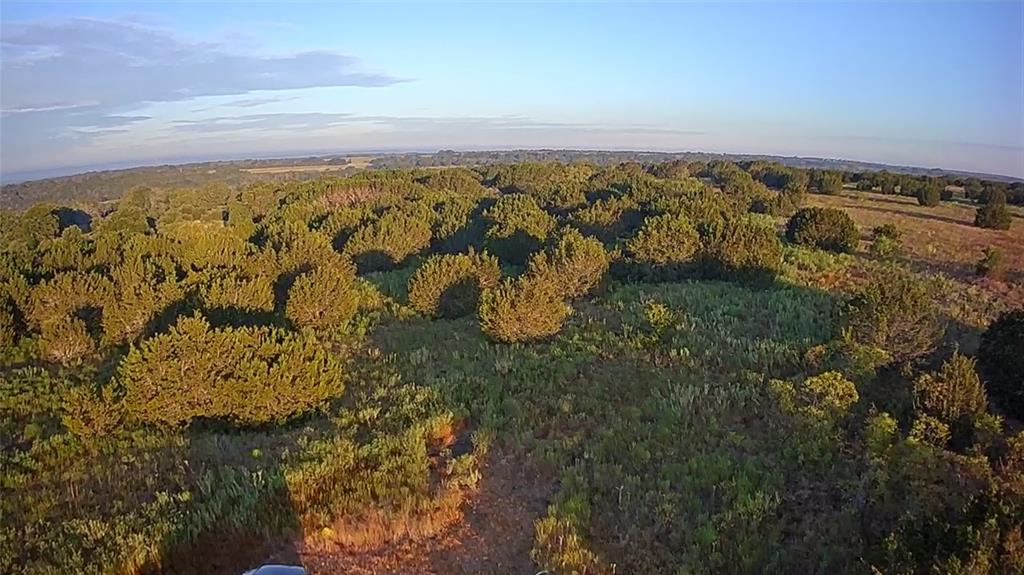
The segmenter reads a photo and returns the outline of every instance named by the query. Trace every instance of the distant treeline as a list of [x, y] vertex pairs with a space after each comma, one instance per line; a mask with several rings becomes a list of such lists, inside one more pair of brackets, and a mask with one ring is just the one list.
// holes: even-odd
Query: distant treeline
[[[987, 191], [1002, 190], [1011, 204], [1022, 205], [1024, 182], [1005, 177], [830, 159], [726, 154], [559, 150], [469, 151], [445, 150], [434, 153], [415, 153], [380, 155], [370, 162], [371, 169], [400, 169], [460, 166], [466, 167], [521, 163], [582, 163], [605, 167], [625, 163], [636, 163], [648, 166], [674, 161], [693, 162], [734, 162], [745, 169], [771, 164], [816, 173], [839, 173], [843, 183], [857, 183], [866, 180], [883, 192], [897, 188], [915, 190], [921, 182], [943, 187], [954, 186], [968, 188], [967, 198], [985, 200]], [[317, 180], [351, 174], [358, 169], [353, 166], [342, 171], [308, 172], [250, 173], [248, 169], [290, 165], [344, 165], [348, 161], [342, 156], [212, 162], [177, 165], [167, 165], [86, 173], [6, 185], [0, 191], [0, 208], [21, 210], [40, 202], [71, 204], [87, 210], [99, 203], [114, 200], [137, 188], [193, 188], [214, 183], [226, 185], [237, 190], [256, 183]]]

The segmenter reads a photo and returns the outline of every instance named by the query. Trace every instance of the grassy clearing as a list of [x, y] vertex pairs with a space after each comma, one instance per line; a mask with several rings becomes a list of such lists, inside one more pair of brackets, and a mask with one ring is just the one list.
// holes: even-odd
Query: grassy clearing
[[[808, 198], [809, 205], [843, 208], [860, 226], [865, 243], [870, 237], [870, 232], [874, 227], [886, 224], [894, 224], [904, 232], [902, 260], [909, 264], [930, 272], [941, 272], [965, 284], [976, 285], [1011, 306], [1024, 306], [1024, 221], [1016, 217], [1016, 224], [1006, 231], [982, 229], [974, 226], [975, 208], [955, 202], [944, 202], [936, 207], [920, 207], [914, 198], [856, 191], [839, 196], [813, 195]], [[986, 247], [995, 247], [1002, 252], [1007, 272], [1003, 281], [980, 279], [975, 277], [975, 267]]]

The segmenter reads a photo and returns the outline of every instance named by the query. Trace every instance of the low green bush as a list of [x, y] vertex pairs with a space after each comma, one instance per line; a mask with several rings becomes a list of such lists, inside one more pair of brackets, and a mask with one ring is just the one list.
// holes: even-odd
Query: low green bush
[[875, 227], [872, 231], [873, 240], [870, 249], [872, 253], [881, 257], [888, 257], [896, 254], [901, 250], [903, 233], [898, 227], [891, 223]]
[[359, 229], [345, 242], [342, 253], [350, 258], [357, 266], [359, 273], [366, 273], [391, 269], [400, 266], [406, 259], [428, 247], [432, 238], [431, 222], [421, 217], [397, 211], [390, 211], [374, 221]]
[[279, 423], [322, 406], [331, 398], [340, 396], [344, 387], [340, 363], [312, 337], [271, 328], [257, 327], [212, 329], [204, 317], [183, 317], [167, 332], [144, 341], [140, 347], [132, 349], [118, 366], [117, 377], [125, 392], [124, 403], [127, 413], [140, 422], [172, 426], [186, 424], [198, 418], [220, 419], [244, 425]]
[[472, 313], [477, 307], [481, 292], [495, 287], [498, 283], [501, 274], [498, 260], [489, 254], [471, 252], [467, 254], [451, 255], [447, 254], [430, 256], [416, 271], [411, 277], [408, 284], [408, 299], [411, 306], [424, 315], [449, 318], [460, 317]]
[[0, 300], [0, 349], [6, 348], [14, 345], [18, 335], [14, 318], [13, 311], [6, 302]]
[[1000, 230], [1007, 230], [1011, 227], [1012, 221], [1012, 215], [1006, 203], [1005, 196], [993, 195], [986, 204], [977, 209], [974, 223], [977, 227]]
[[720, 221], [702, 228], [702, 249], [700, 257], [705, 274], [713, 278], [732, 279], [759, 282], [772, 280], [781, 271], [783, 256], [783, 248], [775, 229], [770, 223], [758, 221], [750, 217], [729, 221]]
[[811, 207], [799, 210], [788, 222], [786, 235], [788, 240], [799, 245], [805, 245], [836, 252], [852, 252], [856, 249], [859, 237], [857, 227], [852, 218], [842, 210], [835, 208], [825, 208]]
[[917, 410], [937, 418], [947, 424], [952, 425], [964, 420], [972, 421], [985, 412], [987, 405], [985, 391], [977, 374], [974, 361], [956, 352], [942, 367], [938, 372], [924, 374], [915, 381], [915, 403]]
[[942, 198], [942, 188], [935, 185], [923, 185], [916, 190], [916, 197], [919, 205], [929, 207], [939, 206]]
[[978, 353], [978, 365], [990, 397], [1009, 415], [1019, 420], [1024, 420], [1024, 309], [1002, 313], [983, 333]]
[[989, 246], [983, 252], [982, 258], [976, 263], [975, 270], [976, 275], [993, 279], [997, 279], [1001, 278], [1005, 270], [1005, 266], [1002, 252], [997, 248]]
[[497, 256], [502, 261], [518, 265], [524, 265], [532, 254], [539, 250], [557, 225], [554, 218], [542, 209], [532, 197], [522, 194], [507, 194], [502, 196], [488, 209], [484, 212], [484, 217], [488, 225], [486, 233], [486, 244], [489, 251]]
[[69, 364], [86, 356], [96, 350], [96, 343], [89, 333], [84, 321], [75, 317], [68, 317], [63, 320], [47, 322], [42, 328], [39, 340], [39, 349], [42, 356], [47, 360], [64, 364]]
[[495, 288], [484, 291], [480, 299], [479, 314], [480, 326], [484, 334], [492, 340], [507, 343], [535, 341], [550, 337], [558, 332], [571, 311], [558, 292], [558, 286], [547, 277], [524, 276], [517, 279], [506, 279]]
[[299, 276], [289, 290], [285, 312], [289, 320], [298, 327], [318, 330], [330, 330], [345, 326], [353, 316], [359, 305], [359, 299], [354, 270], [350, 266], [339, 263], [335, 265], [322, 266]]
[[886, 350], [895, 360], [904, 360], [932, 351], [943, 331], [935, 302], [935, 291], [933, 285], [902, 269], [893, 267], [879, 273], [856, 293], [846, 305], [842, 315], [842, 326], [850, 331], [856, 340]]
[[638, 234], [625, 243], [625, 252], [630, 261], [640, 267], [642, 275], [652, 276], [656, 279], [677, 279], [692, 269], [695, 257], [700, 247], [700, 236], [690, 220], [683, 215], [666, 214], [647, 217]]
[[603, 241], [610, 243], [634, 233], [643, 223], [643, 216], [636, 201], [627, 196], [615, 196], [594, 202], [579, 209], [571, 214], [571, 222], [584, 233], [598, 237]]
[[609, 257], [600, 241], [594, 238], [584, 236], [577, 230], [570, 228], [561, 233], [556, 242], [543, 252], [534, 255], [530, 260], [526, 271], [527, 275], [544, 277], [556, 284], [557, 293], [566, 298], [574, 298], [588, 294], [600, 284], [609, 266]]

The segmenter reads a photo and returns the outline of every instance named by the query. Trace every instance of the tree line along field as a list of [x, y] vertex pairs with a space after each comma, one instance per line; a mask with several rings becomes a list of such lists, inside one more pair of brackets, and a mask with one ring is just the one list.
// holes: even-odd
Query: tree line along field
[[[0, 219], [0, 435], [2, 443], [0, 573], [238, 572], [261, 563], [281, 541], [346, 557], [444, 537], [459, 527], [491, 475], [522, 461], [514, 481], [543, 494], [547, 506], [531, 519], [520, 564], [559, 573], [1018, 573], [1024, 570], [1024, 311], [1020, 311], [1021, 223], [1014, 218], [1019, 186], [964, 181], [964, 197], [954, 198], [946, 179], [804, 170], [766, 162], [671, 162], [652, 164], [523, 163], [475, 168], [372, 170], [316, 181], [133, 191], [95, 213], [47, 203]], [[476, 562], [472, 571], [502, 571], [510, 567]]]

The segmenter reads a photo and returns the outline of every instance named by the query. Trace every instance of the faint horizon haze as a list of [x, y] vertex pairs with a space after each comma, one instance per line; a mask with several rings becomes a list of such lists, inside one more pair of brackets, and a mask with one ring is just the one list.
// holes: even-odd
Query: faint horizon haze
[[788, 3], [402, 4], [5, 2], [0, 3], [0, 178], [6, 183], [30, 174], [161, 163], [167, 158], [224, 159], [294, 156], [333, 150], [466, 150], [534, 148], [681, 151], [814, 157], [974, 172], [1024, 178], [1024, 2]]

